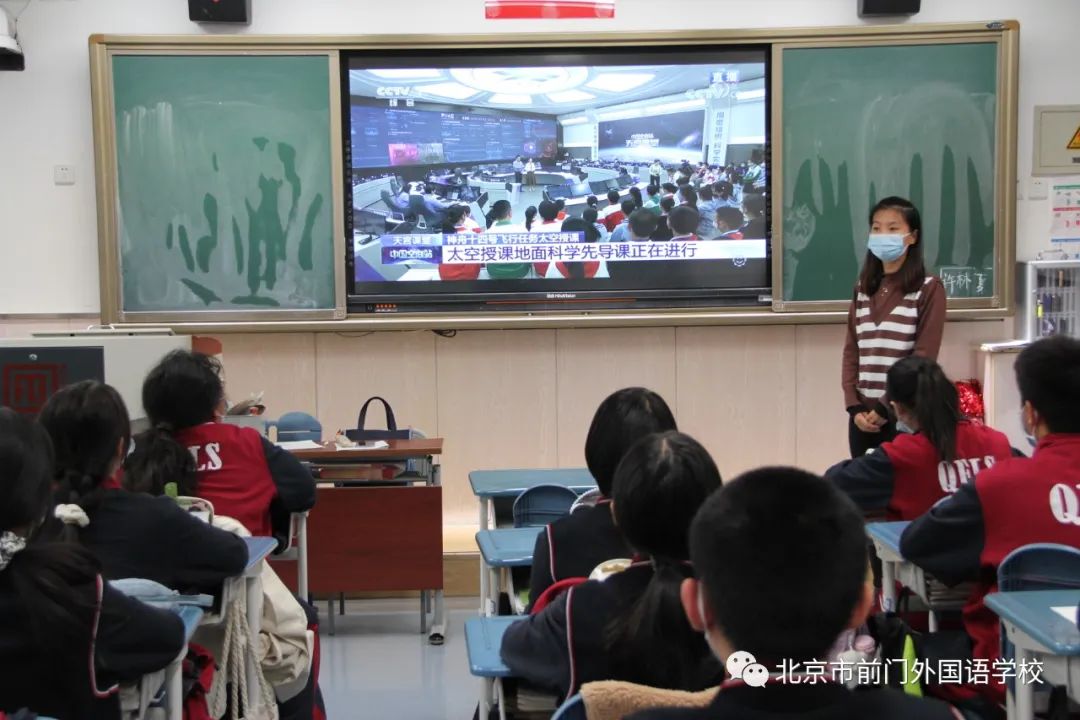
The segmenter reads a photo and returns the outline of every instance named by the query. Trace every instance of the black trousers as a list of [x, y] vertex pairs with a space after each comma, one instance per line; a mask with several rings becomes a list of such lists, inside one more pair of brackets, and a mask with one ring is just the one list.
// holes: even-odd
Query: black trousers
[[650, 175], [650, 183], [659, 189], [661, 184], [659, 175]]
[[856, 458], [866, 454], [868, 450], [874, 449], [886, 442], [893, 440], [897, 434], [895, 423], [891, 420], [876, 433], [868, 433], [861, 430], [855, 425], [854, 418], [849, 415], [849, 425], [848, 432], [851, 457]]
[[522, 184], [523, 180], [523, 173], [521, 172], [515, 172], [515, 182], [518, 184]]

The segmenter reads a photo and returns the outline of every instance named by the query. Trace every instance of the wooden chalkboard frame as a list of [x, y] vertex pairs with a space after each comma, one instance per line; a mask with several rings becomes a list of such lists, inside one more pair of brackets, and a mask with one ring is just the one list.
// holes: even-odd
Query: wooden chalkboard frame
[[[337, 50], [324, 47], [299, 47], [293, 43], [266, 43], [254, 48], [240, 44], [200, 42], [201, 38], [163, 38], [150, 42], [120, 39], [109, 41], [95, 35], [90, 42], [90, 60], [95, 146], [95, 168], [97, 193], [101, 315], [103, 323], [180, 323], [189, 321], [256, 323], [271, 321], [315, 321], [340, 320], [346, 317], [346, 300], [343, 159], [340, 105], [340, 58]], [[191, 310], [163, 311], [130, 311], [124, 309], [118, 209], [119, 194], [113, 65], [113, 58], [132, 55], [143, 56], [304, 56], [326, 58], [328, 71], [331, 190], [330, 207], [333, 239], [334, 277], [333, 307], [313, 309]]]
[[851, 299], [801, 301], [784, 299], [784, 201], [783, 133], [784, 121], [783, 102], [784, 52], [792, 49], [873, 47], [976, 43], [997, 45], [997, 96], [995, 132], [994, 226], [994, 295], [987, 298], [950, 298], [949, 310], [1013, 311], [1015, 290], [1016, 195], [1017, 169], [1017, 124], [1019, 61], [1019, 25], [1014, 20], [965, 28], [941, 28], [941, 32], [928, 32], [914, 25], [909, 33], [898, 33], [893, 37], [866, 39], [847, 37], [826, 38], [818, 37], [773, 44], [772, 49], [772, 95], [778, 100], [772, 103], [772, 197], [773, 307], [775, 312], [798, 313], [846, 310]]
[[[782, 204], [774, 203], [773, 304], [759, 309], [738, 308], [594, 310], [577, 308], [546, 312], [463, 312], [344, 316], [344, 196], [340, 126], [335, 128], [334, 237], [342, 243], [338, 285], [340, 304], [331, 318], [309, 311], [242, 313], [183, 312], [163, 317], [121, 312], [115, 214], [115, 169], [110, 163], [114, 153], [110, 52], [152, 53], [325, 54], [333, 66], [340, 50], [491, 49], [762, 44], [805, 47], [807, 43], [868, 45], [901, 43], [952, 42], [965, 39], [999, 43], [998, 177], [995, 190], [997, 222], [995, 289], [1000, 292], [990, 301], [950, 300], [950, 319], [998, 319], [1014, 313], [1015, 205], [1019, 23], [1008, 20], [988, 23], [884, 25], [856, 25], [843, 27], [569, 33], [528, 33], [461, 35], [304, 36], [218, 35], [131, 36], [99, 35], [90, 36], [91, 77], [97, 170], [102, 317], [105, 322], [168, 324], [180, 332], [287, 332], [308, 331], [458, 329], [804, 324], [844, 322], [847, 302], [801, 303], [777, 301], [777, 287], [782, 293]], [[774, 85], [771, 124], [773, 141], [772, 188], [782, 187], [779, 162], [782, 138], [782, 87]], [[332, 102], [341, 103], [340, 88], [331, 88]], [[773, 73], [779, 73], [783, 65], [773, 62]], [[332, 81], [339, 69], [331, 68]]]

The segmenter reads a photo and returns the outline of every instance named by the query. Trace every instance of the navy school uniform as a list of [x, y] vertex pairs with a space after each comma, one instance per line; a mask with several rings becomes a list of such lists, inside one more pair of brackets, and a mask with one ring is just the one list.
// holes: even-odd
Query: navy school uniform
[[[502, 641], [501, 656], [513, 675], [566, 698], [577, 692], [584, 683], [602, 680], [623, 680], [659, 686], [659, 681], [641, 675], [632, 658], [614, 657], [607, 647], [606, 637], [608, 623], [642, 596], [653, 575], [652, 563], [641, 562], [602, 581], [590, 581], [569, 589], [537, 614], [523, 619], [507, 629]], [[671, 689], [700, 690], [715, 686], [723, 680], [723, 670], [702, 636], [688, 652], [695, 652], [700, 659], [699, 669], [693, 676], [684, 678], [682, 687]]]
[[[963, 610], [964, 627], [973, 644], [972, 653], [974, 658], [992, 661], [998, 657], [1000, 646], [999, 619], [984, 603], [985, 595], [996, 591], [997, 568], [1010, 552], [1025, 545], [1035, 543], [1057, 543], [1080, 549], [1080, 434], [1057, 434], [1045, 437], [1039, 442], [1031, 458], [1014, 458], [997, 463], [911, 524], [902, 535], [900, 549], [904, 557], [949, 585], [974, 580], [975, 586]], [[1004, 685], [993, 683], [975, 688], [994, 702], [1004, 702]]]
[[956, 492], [962, 484], [970, 483], [978, 473], [1000, 461], [1009, 459], [1014, 453], [1005, 435], [988, 427], [964, 421], [958, 424], [956, 439], [956, 460], [949, 463], [943, 462], [936, 449], [926, 436], [920, 433], [898, 435], [894, 440], [883, 444], [870, 453], [835, 465], [824, 476], [845, 493], [864, 511], [885, 510], [887, 519], [893, 521], [912, 520], [926, 512], [938, 501]]
[[[124, 595], [101, 581], [73, 589], [83, 604], [78, 613], [88, 632], [79, 643], [72, 642], [65, 657], [45, 652], [36, 643], [27, 617], [6, 573], [0, 572], [0, 673], [0, 711], [12, 711], [25, 707], [60, 720], [116, 720], [119, 716], [118, 685], [135, 681], [145, 674], [162, 669], [175, 659], [185, 644], [183, 623], [175, 613], [151, 607]], [[65, 692], [58, 681], [59, 676], [66, 679]], [[96, 637], [92, 638], [90, 630], [96, 624]]]
[[530, 585], [529, 608], [547, 588], [559, 581], [571, 578], [587, 578], [597, 566], [609, 560], [620, 558], [631, 558], [634, 554], [615, 525], [611, 512], [611, 500], [602, 499], [595, 506], [579, 508], [576, 512], [548, 525], [538, 536], [534, 549]]
[[775, 720], [798, 717], [802, 720], [900, 720], [962, 720], [962, 716], [950, 706], [939, 701], [920, 699], [889, 688], [868, 688], [852, 691], [835, 683], [802, 684], [771, 683], [763, 687], [751, 687], [741, 683], [731, 682], [718, 693], [714, 701], [708, 707], [691, 709], [659, 708], [628, 716], [628, 720]]

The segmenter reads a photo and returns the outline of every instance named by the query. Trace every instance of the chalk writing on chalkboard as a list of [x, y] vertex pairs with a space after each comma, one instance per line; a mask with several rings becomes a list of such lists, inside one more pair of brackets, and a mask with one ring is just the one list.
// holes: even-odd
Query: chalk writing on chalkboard
[[953, 298], [972, 298], [993, 297], [993, 268], [957, 267], [942, 267], [938, 269], [938, 274], [946, 290], [947, 296]]

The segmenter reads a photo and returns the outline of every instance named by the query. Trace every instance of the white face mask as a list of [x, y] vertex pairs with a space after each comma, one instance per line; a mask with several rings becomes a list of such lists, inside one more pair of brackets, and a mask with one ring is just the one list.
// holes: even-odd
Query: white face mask
[[1026, 438], [1030, 446], [1033, 448], [1037, 445], [1037, 439], [1034, 434], [1033, 428], [1029, 429], [1024, 408], [1025, 407], [1020, 407], [1020, 424]]

